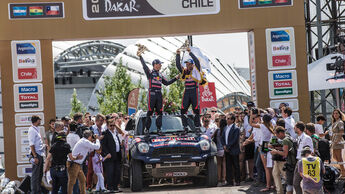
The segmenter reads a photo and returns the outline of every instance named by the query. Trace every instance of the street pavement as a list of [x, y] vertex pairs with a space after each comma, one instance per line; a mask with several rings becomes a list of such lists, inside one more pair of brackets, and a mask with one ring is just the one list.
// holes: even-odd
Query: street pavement
[[[196, 186], [192, 184], [172, 184], [154, 185], [144, 189], [143, 190], [142, 192], [137, 192], [135, 193], [156, 194], [242, 194], [247, 193], [245, 194], [252, 193], [264, 193], [259, 191], [265, 187], [254, 187], [253, 185], [254, 181], [250, 183], [241, 183], [241, 186], [225, 187], [216, 187], [210, 188], [202, 186]], [[341, 194], [343, 193], [342, 184], [344, 183], [337, 183], [337, 189], [333, 191], [327, 192], [325, 192], [325, 194], [329, 193], [334, 194]], [[123, 193], [132, 193], [129, 188], [123, 188]], [[264, 192], [267, 194], [273, 194], [277, 193], [274, 191], [270, 191], [272, 192]]]

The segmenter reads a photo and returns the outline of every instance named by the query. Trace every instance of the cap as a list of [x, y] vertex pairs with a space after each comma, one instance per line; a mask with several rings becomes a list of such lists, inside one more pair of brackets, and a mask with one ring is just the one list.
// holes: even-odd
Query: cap
[[194, 63], [193, 59], [189, 59], [183, 62], [186, 63], [194, 64]]
[[152, 61], [152, 65], [158, 64], [162, 64], [164, 62], [162, 62], [158, 59], [156, 59]]
[[311, 154], [312, 152], [311, 148], [308, 146], [304, 146], [306, 147], [303, 147], [301, 154], [303, 156], [305, 156], [307, 154]]
[[247, 103], [247, 107], [255, 107], [255, 106], [254, 102], [250, 101], [248, 102]]
[[57, 140], [62, 140], [66, 139], [66, 134], [63, 132], [59, 132], [57, 136], [56, 137]]
[[61, 118], [62, 121], [66, 121], [71, 120], [69, 116], [65, 116]]

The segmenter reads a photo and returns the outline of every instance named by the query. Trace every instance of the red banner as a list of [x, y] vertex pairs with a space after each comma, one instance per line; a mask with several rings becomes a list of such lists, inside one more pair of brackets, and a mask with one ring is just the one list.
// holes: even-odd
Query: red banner
[[215, 83], [213, 83], [209, 82], [208, 85], [202, 86], [199, 87], [200, 99], [200, 110], [202, 110], [206, 108], [217, 107], [217, 100], [216, 96]]
[[19, 68], [18, 71], [18, 76], [19, 80], [30, 79], [37, 79], [37, 69], [35, 68]]

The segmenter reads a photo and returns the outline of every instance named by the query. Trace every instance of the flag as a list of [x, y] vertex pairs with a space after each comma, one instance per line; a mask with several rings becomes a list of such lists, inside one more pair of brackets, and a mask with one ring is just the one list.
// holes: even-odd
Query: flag
[[46, 15], [59, 15], [60, 13], [59, 6], [47, 6], [46, 9]]
[[[209, 73], [211, 72], [210, 61], [208, 57], [203, 54], [199, 48], [195, 47], [189, 47], [191, 48], [191, 52], [197, 57], [200, 62], [200, 63], [202, 70], [207, 70], [205, 71]], [[182, 64], [185, 68], [186, 64], [183, 62], [191, 58], [189, 54], [184, 54], [183, 57], [182, 62]]]
[[276, 0], [275, 3], [288, 3], [288, 0]]
[[259, 0], [259, 4], [271, 4], [272, 2], [272, 0]]
[[43, 7], [41, 6], [31, 6], [33, 7], [29, 7], [29, 12], [30, 16], [39, 16], [43, 15]]
[[255, 5], [256, 4], [256, 0], [243, 0], [243, 5], [246, 6], [251, 5]]
[[14, 7], [12, 8], [13, 12], [13, 16], [26, 16], [27, 14], [27, 7]]

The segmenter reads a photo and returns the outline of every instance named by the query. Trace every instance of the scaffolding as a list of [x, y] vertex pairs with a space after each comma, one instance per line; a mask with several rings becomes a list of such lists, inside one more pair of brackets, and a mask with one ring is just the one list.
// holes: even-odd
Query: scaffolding
[[[338, 52], [340, 47], [344, 51], [345, 23], [345, 0], [305, 0], [305, 15], [307, 39], [307, 50], [308, 64], [309, 64], [316, 60], [333, 52]], [[321, 114], [328, 118], [325, 124], [325, 127], [331, 124], [330, 120], [332, 112], [335, 108], [343, 107], [343, 112], [345, 108], [341, 105], [344, 103], [343, 93], [343, 89], [333, 89], [329, 90], [314, 91], [310, 92], [310, 97], [311, 121], [314, 122], [317, 115]]]

